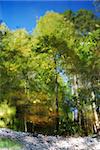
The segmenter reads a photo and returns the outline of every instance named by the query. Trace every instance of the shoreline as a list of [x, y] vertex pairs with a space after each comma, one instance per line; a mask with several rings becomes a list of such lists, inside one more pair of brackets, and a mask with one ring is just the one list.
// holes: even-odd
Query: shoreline
[[0, 128], [0, 137], [7, 138], [9, 138], [13, 140], [17, 141], [24, 146], [22, 150], [100, 150], [100, 137], [97, 138], [96, 136], [92, 137], [93, 136], [83, 137], [70, 137], [54, 136], [48, 136], [40, 134], [34, 134], [22, 132], [12, 131], [14, 130], [4, 128]]

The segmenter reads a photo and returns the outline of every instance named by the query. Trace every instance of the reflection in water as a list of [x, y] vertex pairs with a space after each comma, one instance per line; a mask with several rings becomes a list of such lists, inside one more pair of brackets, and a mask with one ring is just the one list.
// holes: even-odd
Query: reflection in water
[[17, 128], [20, 128], [18, 129], [26, 132], [36, 132], [44, 134], [54, 134], [54, 133], [56, 126], [55, 117], [56, 119], [56, 113], [52, 110], [48, 109], [48, 107], [41, 105], [43, 106], [37, 105], [39, 106], [33, 105], [26, 105], [22, 106], [19, 106], [17, 110], [18, 110], [16, 116], [18, 118], [19, 122], [17, 126]]
[[3, 149], [7, 150], [5, 149], [9, 150], [7, 149], [12, 150], [21, 150], [23, 147], [20, 143], [14, 140], [13, 140], [6, 138], [0, 138], [0, 149], [5, 150]]

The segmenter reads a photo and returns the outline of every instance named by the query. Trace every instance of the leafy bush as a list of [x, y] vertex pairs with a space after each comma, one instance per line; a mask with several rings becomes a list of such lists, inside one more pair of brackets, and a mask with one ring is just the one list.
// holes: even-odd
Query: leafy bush
[[15, 107], [10, 106], [10, 105], [5, 102], [4, 102], [0, 104], [0, 127], [6, 127], [12, 124], [13, 117], [15, 116], [16, 111]]

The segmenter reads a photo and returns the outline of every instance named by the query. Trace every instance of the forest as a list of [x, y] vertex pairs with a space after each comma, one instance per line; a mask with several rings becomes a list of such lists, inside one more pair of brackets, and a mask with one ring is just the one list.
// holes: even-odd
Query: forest
[[100, 129], [100, 85], [99, 81], [100, 73], [100, 19], [94, 14], [90, 10], [81, 9], [76, 12], [69, 10], [62, 13], [59, 13], [51, 11], [46, 12], [45, 15], [40, 17], [37, 21], [35, 29], [30, 33], [23, 29], [19, 29], [13, 30], [9, 29], [3, 21], [0, 25], [0, 127], [13, 129], [13, 130], [29, 132], [36, 132], [44, 134], [53, 135], [87, 135], [97, 133]]

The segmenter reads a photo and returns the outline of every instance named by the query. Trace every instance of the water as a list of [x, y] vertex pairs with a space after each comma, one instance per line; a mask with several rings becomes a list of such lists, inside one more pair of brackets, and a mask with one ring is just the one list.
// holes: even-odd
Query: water
[[50, 113], [48, 109], [49, 108], [44, 107], [46, 106], [34, 105], [30, 105], [32, 106], [27, 107], [29, 106], [18, 107], [17, 116], [18, 121], [17, 128], [18, 129], [22, 131], [34, 132], [45, 134], [50, 134], [50, 135], [54, 134], [54, 133], [56, 126], [56, 113], [54, 111]]
[[4, 150], [2, 149], [9, 150], [21, 150], [23, 147], [21, 144], [16, 141], [6, 138], [0, 138], [0, 149]]

